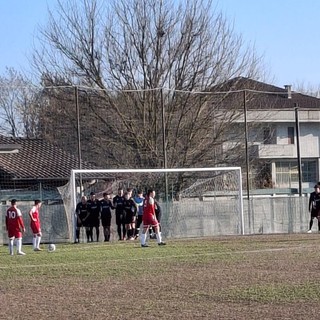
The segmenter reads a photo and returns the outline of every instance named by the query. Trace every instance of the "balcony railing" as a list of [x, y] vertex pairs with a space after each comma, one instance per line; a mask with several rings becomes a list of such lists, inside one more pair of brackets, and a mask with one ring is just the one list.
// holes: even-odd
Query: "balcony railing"
[[[256, 158], [266, 159], [269, 158], [297, 158], [297, 146], [294, 144], [285, 145], [277, 144], [262, 144], [260, 145], [254, 145], [249, 148], [251, 148], [250, 153]], [[301, 145], [301, 156], [304, 157], [315, 157], [315, 158], [319, 157], [319, 148], [315, 146], [309, 145]]]

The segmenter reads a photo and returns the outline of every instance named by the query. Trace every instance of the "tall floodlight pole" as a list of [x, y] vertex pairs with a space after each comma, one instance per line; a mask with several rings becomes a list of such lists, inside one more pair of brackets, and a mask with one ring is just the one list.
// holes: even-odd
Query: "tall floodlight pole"
[[244, 90], [243, 93], [243, 105], [244, 111], [243, 109], [244, 115], [244, 119], [245, 139], [245, 153], [246, 173], [246, 178], [247, 190], [248, 210], [248, 220], [249, 230], [251, 230], [251, 215], [250, 196], [250, 188], [249, 169], [250, 169], [249, 164], [249, 157], [248, 138], [248, 132], [247, 113], [247, 106], [246, 101], [247, 97], [246, 90]]
[[[166, 132], [165, 113], [165, 108], [163, 99], [163, 90], [161, 87], [160, 94], [161, 105], [162, 117], [162, 134], [163, 142], [163, 168], [166, 169], [167, 169], [167, 161], [166, 142]], [[168, 181], [167, 172], [165, 172], [165, 195], [166, 203], [168, 203]]]
[[243, 93], [243, 102], [244, 112], [245, 138], [245, 155], [246, 171], [246, 175], [247, 193], [247, 198], [249, 201], [250, 197], [250, 188], [249, 169], [249, 157], [248, 138], [248, 131], [247, 114], [246, 95], [246, 90], [244, 90]]
[[301, 162], [300, 143], [300, 133], [299, 118], [299, 114], [298, 105], [299, 104], [295, 103], [295, 117], [296, 129], [297, 147], [297, 153], [298, 167], [298, 171], [299, 189], [299, 195], [301, 198], [302, 194], [302, 166]]
[[[78, 150], [78, 154], [79, 168], [81, 171], [82, 167], [82, 163], [81, 146], [81, 139], [80, 122], [80, 118], [79, 99], [79, 91], [77, 86], [75, 86], [75, 100], [76, 110], [77, 128], [77, 136]], [[83, 194], [82, 175], [80, 175], [80, 196], [84, 195]]]

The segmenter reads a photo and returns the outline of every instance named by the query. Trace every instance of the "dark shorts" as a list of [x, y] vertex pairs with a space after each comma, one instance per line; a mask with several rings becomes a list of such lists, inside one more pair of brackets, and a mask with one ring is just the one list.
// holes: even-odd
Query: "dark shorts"
[[314, 209], [312, 209], [311, 212], [311, 218], [315, 218], [319, 216], [320, 216], [320, 210]]
[[78, 218], [77, 220], [76, 227], [79, 228], [84, 227], [84, 223], [80, 220], [80, 222]]
[[160, 223], [162, 214], [161, 212], [156, 212], [156, 217], [159, 223]]
[[126, 216], [124, 212], [118, 213], [120, 212], [116, 213], [116, 224], [118, 225], [125, 224], [125, 217], [126, 219], [125, 215]]
[[136, 227], [139, 228], [142, 222], [142, 215], [139, 215], [137, 216]]
[[99, 218], [94, 218], [96, 219], [92, 219], [90, 223], [90, 227], [99, 227], [100, 225], [100, 223]]
[[102, 226], [105, 227], [110, 227], [111, 225], [111, 215], [102, 215], [101, 218]]
[[[100, 220], [98, 215], [92, 215], [92, 214], [87, 218], [86, 223], [87, 222], [87, 226], [92, 227], [99, 227], [100, 225]], [[88, 220], [88, 223], [87, 221]]]
[[86, 227], [88, 226], [88, 219], [84, 221], [83, 220], [85, 216], [79, 216], [79, 220], [77, 217], [76, 219], [76, 223], [77, 221], [76, 226], [77, 228]]
[[135, 222], [135, 216], [136, 216], [134, 212], [130, 211], [129, 211], [127, 212], [126, 213], [125, 220], [125, 224], [130, 224], [134, 222]]

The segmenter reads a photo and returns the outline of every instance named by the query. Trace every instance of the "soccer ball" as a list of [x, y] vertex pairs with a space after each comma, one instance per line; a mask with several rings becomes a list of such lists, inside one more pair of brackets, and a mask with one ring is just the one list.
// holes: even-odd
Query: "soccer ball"
[[57, 249], [56, 248], [55, 244], [49, 244], [48, 247], [48, 252], [53, 252]]

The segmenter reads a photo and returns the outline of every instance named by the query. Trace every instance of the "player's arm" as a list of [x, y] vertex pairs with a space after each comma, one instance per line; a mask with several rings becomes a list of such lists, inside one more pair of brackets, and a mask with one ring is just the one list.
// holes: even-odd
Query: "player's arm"
[[24, 220], [23, 222], [23, 220], [21, 211], [18, 209], [17, 208], [18, 221], [20, 229], [24, 234], [25, 230]]
[[19, 222], [20, 228], [22, 232], [25, 232], [25, 228], [24, 223], [22, 217], [20, 217], [18, 218]]
[[87, 209], [87, 213], [86, 216], [81, 220], [83, 221], [87, 221], [85, 220], [89, 217], [90, 213]]
[[98, 213], [99, 219], [101, 219], [102, 207], [102, 205], [100, 201], [98, 201]]
[[309, 199], [309, 205], [308, 206], [309, 212], [311, 212], [313, 200], [313, 195], [311, 192]]
[[134, 205], [135, 203], [136, 211], [135, 209], [136, 213], [138, 213], [139, 209], [139, 204], [134, 200], [136, 199], [133, 199]]
[[133, 200], [129, 200], [130, 202], [130, 210], [135, 217], [137, 211], [135, 202]]
[[86, 221], [90, 214], [90, 205], [89, 207], [87, 202], [86, 212], [86, 216], [82, 219], [82, 221]]
[[152, 210], [152, 214], [155, 220], [156, 217], [155, 210], [155, 203], [154, 199], [150, 197], [149, 199], [149, 203], [151, 206]]
[[76, 216], [78, 222], [80, 223], [81, 222], [80, 215], [80, 208], [79, 204], [77, 204], [75, 212], [75, 216]]
[[34, 208], [32, 208], [29, 212], [30, 219], [33, 221], [37, 221], [37, 220], [33, 218], [33, 216]]
[[117, 205], [116, 198], [115, 196], [112, 201], [114, 207], [115, 209]]

